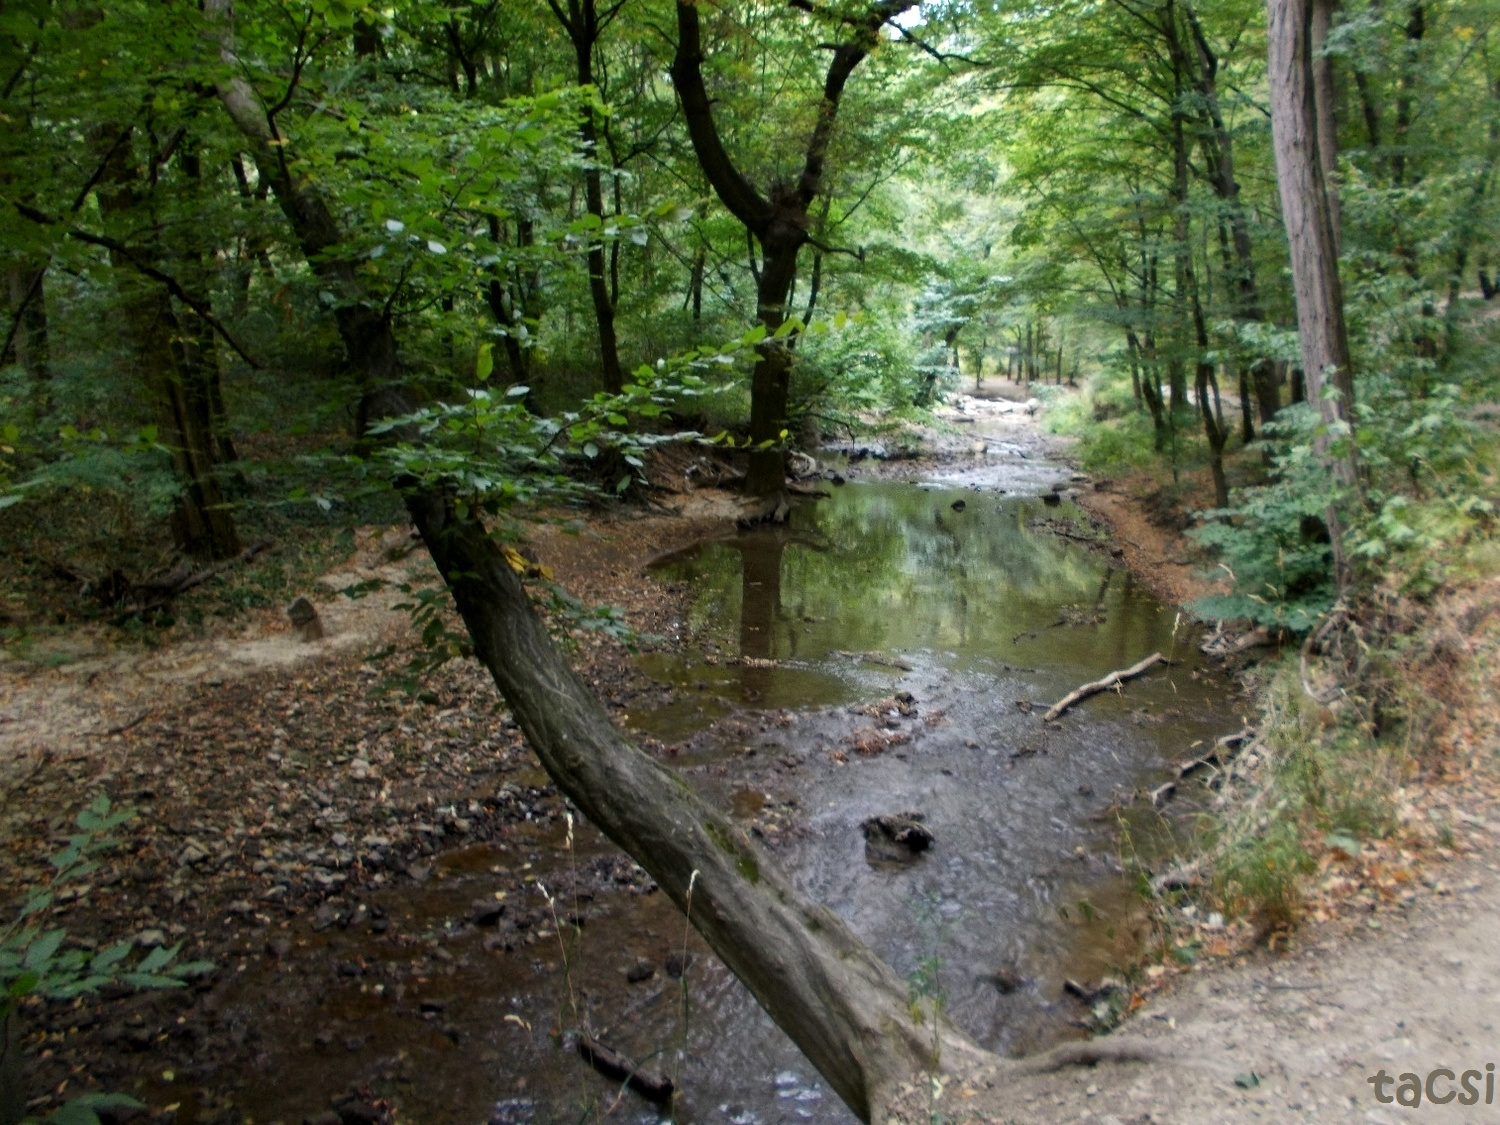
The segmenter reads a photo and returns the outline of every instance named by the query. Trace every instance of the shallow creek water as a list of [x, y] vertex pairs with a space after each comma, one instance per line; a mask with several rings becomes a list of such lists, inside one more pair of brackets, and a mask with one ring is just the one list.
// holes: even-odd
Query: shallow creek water
[[[629, 718], [635, 729], [679, 748], [671, 760], [699, 790], [746, 822], [802, 887], [841, 914], [897, 971], [943, 999], [952, 1018], [988, 1048], [1019, 1054], [1076, 1034], [1089, 1010], [1062, 990], [1065, 977], [1094, 982], [1130, 956], [1144, 931], [1139, 902], [1121, 868], [1120, 807], [1137, 848], [1160, 847], [1161, 823], [1128, 799], [1192, 746], [1240, 725], [1232, 699], [1200, 673], [1193, 636], [1104, 552], [1056, 533], [1075, 508], [945, 482], [852, 484], [796, 511], [789, 527], [750, 531], [688, 550], [658, 568], [659, 577], [691, 588], [681, 653], [642, 655], [644, 671], [679, 688], [668, 705]], [[611, 1103], [616, 1092], [553, 1033], [587, 1019], [602, 1041], [679, 1079], [678, 1120], [747, 1125], [853, 1122], [850, 1114], [732, 976], [699, 943], [663, 894], [609, 893], [588, 902], [589, 921], [565, 967], [555, 937], [508, 955], [483, 954], [476, 933], [445, 972], [393, 994], [350, 982], [326, 996], [323, 1015], [367, 1035], [360, 1054], [388, 1059], [407, 1121], [583, 1121]], [[540, 880], [611, 853], [610, 844], [581, 827], [569, 849], [560, 830], [440, 858], [438, 879], [387, 898], [393, 919], [408, 927], [463, 914], [488, 877], [523, 866]], [[918, 859], [900, 862], [867, 851], [860, 824], [869, 816], [908, 810], [923, 812], [936, 844]], [[1037, 706], [1156, 650], [1179, 663], [1083, 704], [1055, 726], [1043, 727]], [[296, 1053], [275, 1062], [278, 1090], [247, 1097], [261, 1121], [285, 1111], [286, 1091], [304, 1082], [324, 1089], [354, 1062]], [[626, 1093], [612, 1114], [630, 1121], [656, 1121], [659, 1111]], [[915, 715], [869, 708], [901, 691], [914, 697]], [[852, 747], [877, 730], [900, 741], [871, 756]], [[628, 984], [624, 971], [644, 958], [657, 967], [650, 979]], [[689, 951], [685, 981], [668, 974], [668, 958]]]

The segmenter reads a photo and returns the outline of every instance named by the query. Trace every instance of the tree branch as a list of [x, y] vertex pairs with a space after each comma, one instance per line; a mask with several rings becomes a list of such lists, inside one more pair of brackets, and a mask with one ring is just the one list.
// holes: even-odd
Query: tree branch
[[706, 176], [725, 205], [747, 228], [758, 233], [768, 227], [774, 215], [774, 207], [735, 166], [725, 149], [713, 118], [712, 109], [702, 75], [701, 26], [697, 7], [689, 0], [677, 0], [678, 44], [671, 68], [671, 75], [682, 107], [690, 138]]
[[[169, 292], [210, 325], [242, 360], [254, 370], [260, 370], [262, 366], [250, 356], [206, 306], [189, 295], [178, 280], [145, 260], [129, 246], [111, 237], [92, 233], [76, 226], [63, 226], [66, 236], [80, 242], [101, 247], [119, 255], [140, 273], [165, 286]], [[48, 226], [59, 226], [62, 222], [35, 208], [17, 201], [11, 203], [22, 216], [39, 225]]]
[[31, 285], [15, 310], [10, 327], [3, 344], [0, 348], [0, 363], [8, 355], [23, 322], [25, 312], [31, 303], [41, 291], [46, 267], [37, 270]]

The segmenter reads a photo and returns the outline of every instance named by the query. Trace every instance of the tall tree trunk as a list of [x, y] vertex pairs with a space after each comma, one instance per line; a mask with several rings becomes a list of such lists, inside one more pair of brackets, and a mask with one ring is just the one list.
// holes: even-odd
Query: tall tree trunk
[[[1311, 0], [1268, 0], [1268, 67], [1274, 148], [1283, 218], [1288, 240], [1306, 395], [1320, 411], [1324, 423], [1315, 442], [1318, 453], [1328, 458], [1334, 437], [1342, 438], [1342, 455], [1331, 458], [1336, 477], [1347, 489], [1358, 487], [1357, 453], [1348, 429], [1352, 411], [1354, 390], [1334, 227], [1319, 149], [1319, 132], [1312, 78]], [[1327, 514], [1340, 591], [1347, 589], [1351, 580], [1338, 510], [1330, 503]], [[1323, 394], [1327, 382], [1338, 394]]]
[[[1484, 213], [1483, 205], [1490, 189], [1490, 181], [1500, 160], [1500, 77], [1491, 82], [1490, 120], [1487, 145], [1483, 162], [1470, 188], [1465, 207], [1460, 211], [1455, 229], [1453, 266], [1449, 281], [1445, 314], [1445, 344], [1442, 355], [1442, 365], [1445, 369], [1450, 365], [1458, 347], [1460, 319], [1460, 295], [1470, 247]], [[1487, 277], [1480, 271], [1481, 292], [1487, 301], [1491, 295]]]
[[[523, 261], [505, 268], [497, 264], [484, 289], [484, 296], [494, 321], [502, 328], [502, 343], [513, 384], [527, 387], [524, 404], [532, 414], [539, 412], [531, 350], [526, 343], [531, 331], [527, 323], [538, 320], [542, 312], [537, 306], [541, 280], [535, 268], [527, 269]], [[523, 258], [534, 246], [534, 221], [526, 216], [516, 216], [515, 248]], [[505, 226], [496, 214], [487, 218], [491, 242], [502, 244], [507, 236]]]
[[[1193, 69], [1205, 119], [1201, 145], [1209, 182], [1217, 198], [1224, 204], [1229, 223], [1224, 268], [1230, 282], [1235, 317], [1255, 323], [1264, 323], [1265, 315], [1258, 292], [1248, 214], [1244, 207], [1235, 173], [1233, 135], [1227, 128], [1217, 95], [1219, 59], [1210, 44], [1195, 10], [1189, 7], [1185, 10], [1199, 65]], [[1248, 374], [1243, 361], [1238, 364], [1245, 442], [1253, 441], [1254, 431], [1248, 410], [1247, 375], [1255, 382], [1262, 423], [1273, 418], [1279, 405], [1274, 383], [1268, 384], [1269, 366], [1263, 358], [1252, 363]], [[1223, 221], [1220, 226], [1221, 243], [1226, 241]]]
[[1312, 0], [1311, 22], [1310, 20], [1312, 84], [1318, 135], [1318, 153], [1324, 180], [1336, 254], [1342, 252], [1342, 226], [1340, 197], [1338, 187], [1338, 137], [1333, 59], [1326, 51], [1336, 0]]
[[787, 303], [801, 246], [808, 241], [811, 223], [809, 209], [823, 191], [825, 166], [839, 108], [849, 77], [879, 41], [884, 24], [915, 5], [916, 0], [877, 0], [862, 13], [844, 17], [851, 38], [835, 46], [825, 75], [821, 103], [803, 153], [803, 166], [796, 180], [763, 194], [734, 163], [722, 142], [702, 73], [703, 49], [698, 5], [690, 0], [677, 0], [678, 42], [670, 70], [693, 148], [704, 173], [720, 200], [761, 246], [763, 261], [757, 280], [757, 316], [768, 334], [759, 346], [752, 378], [750, 451], [746, 490], [763, 501], [763, 516], [783, 520], [791, 504], [786, 492], [784, 443], [792, 353], [785, 340], [774, 337], [788, 315]]
[[45, 285], [47, 263], [16, 264], [6, 271], [6, 295], [10, 322], [2, 327], [9, 336], [10, 345], [6, 354], [0, 354], [0, 367], [13, 362], [27, 371], [33, 390], [33, 400], [39, 414], [46, 411], [50, 397], [50, 344]]
[[1410, 168], [1410, 128], [1412, 121], [1413, 93], [1418, 81], [1420, 46], [1426, 31], [1424, 4], [1419, 0], [1409, 6], [1401, 61], [1398, 69], [1395, 132], [1391, 162], [1393, 182], [1398, 188], [1406, 185]]
[[180, 489], [170, 518], [175, 545], [194, 558], [209, 560], [233, 557], [243, 549], [219, 479], [212, 392], [205, 371], [184, 342], [191, 333], [173, 309], [171, 297], [157, 285], [129, 276], [130, 264], [117, 261], [123, 293], [122, 318], [130, 336], [137, 375], [150, 400], [158, 426], [158, 441], [169, 450]]
[[[599, 134], [592, 106], [585, 104], [581, 112], [579, 132], [583, 152], [586, 212], [599, 221], [591, 233], [587, 253], [590, 292], [594, 309], [600, 349], [601, 378], [604, 389], [610, 393], [619, 393], [624, 379], [619, 357], [615, 323], [615, 306], [611, 295], [606, 252], [602, 232], [606, 224], [600, 164]], [[576, 79], [579, 86], [594, 86], [593, 55], [600, 36], [601, 26], [595, 0], [567, 0], [567, 10], [556, 0], [548, 0], [551, 9], [568, 34], [575, 52]]]
[[1127, 355], [1132, 387], [1134, 407], [1138, 412], [1145, 410], [1145, 405], [1142, 390], [1142, 382], [1140, 370], [1139, 344], [1137, 336], [1133, 329], [1127, 326], [1125, 330], [1127, 341]]
[[[158, 441], [169, 450], [179, 490], [169, 522], [175, 543], [185, 554], [204, 560], [229, 558], [241, 552], [242, 545], [222, 487], [219, 470], [227, 445], [217, 434], [222, 421], [216, 352], [202, 337], [211, 330], [193, 313], [190, 322], [180, 317], [166, 288], [140, 275], [128, 258], [116, 251], [110, 255], [122, 298], [122, 319], [130, 339], [136, 374], [158, 424]], [[113, 145], [99, 198], [101, 213], [108, 219], [141, 220], [146, 205], [139, 195], [140, 180], [127, 143]], [[179, 254], [177, 264], [191, 271], [194, 265]], [[193, 273], [179, 269], [193, 286]], [[152, 257], [160, 257], [159, 248], [152, 246]]]
[[706, 247], [700, 247], [695, 255], [690, 275], [689, 286], [685, 307], [690, 306], [692, 319], [695, 324], [701, 322], [703, 285], [707, 253]]

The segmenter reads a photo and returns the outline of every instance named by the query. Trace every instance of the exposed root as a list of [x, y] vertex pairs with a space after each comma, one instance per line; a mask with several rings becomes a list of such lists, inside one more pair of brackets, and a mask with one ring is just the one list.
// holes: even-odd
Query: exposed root
[[1091, 1066], [1099, 1063], [1150, 1062], [1163, 1061], [1172, 1057], [1151, 1040], [1107, 1037], [1098, 1039], [1066, 1043], [1044, 1053], [1019, 1061], [1018, 1068], [1025, 1073], [1049, 1073], [1071, 1066]]
[[785, 523], [794, 505], [794, 499], [784, 487], [779, 493], [752, 501], [739, 517], [736, 523], [742, 528], [748, 528], [764, 523]]

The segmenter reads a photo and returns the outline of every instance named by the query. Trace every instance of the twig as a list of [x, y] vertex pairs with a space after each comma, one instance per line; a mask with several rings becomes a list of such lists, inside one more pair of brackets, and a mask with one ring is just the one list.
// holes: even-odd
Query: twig
[[1045, 713], [1043, 721], [1054, 721], [1080, 701], [1141, 675], [1158, 664], [1166, 663], [1166, 659], [1161, 653], [1156, 652], [1129, 668], [1112, 672], [1099, 680], [1081, 686], [1070, 693]]
[[135, 727], [145, 720], [151, 714], [151, 710], [147, 709], [126, 722], [107, 729], [104, 733], [107, 736], [111, 736], [121, 734]]
[[[114, 238], [96, 234], [68, 224], [63, 229], [67, 237], [108, 250], [119, 255], [139, 272], [165, 286], [169, 292], [206, 322], [250, 368], [261, 371], [261, 365], [251, 357], [228, 330], [203, 303], [195, 300], [175, 277], [159, 269], [138, 255], [136, 250]], [[59, 221], [34, 207], [13, 200], [12, 205], [26, 218], [40, 225], [57, 225]]]
[[658, 1072], [643, 1071], [628, 1058], [586, 1035], [580, 1035], [577, 1044], [578, 1052], [592, 1067], [611, 1080], [624, 1083], [643, 1097], [655, 1103], [664, 1103], [671, 1100], [674, 1090], [672, 1078]]

